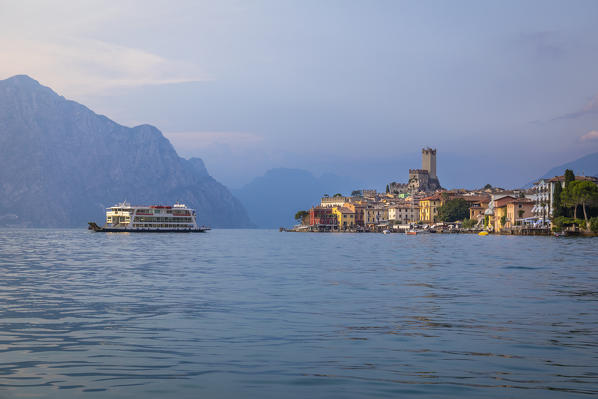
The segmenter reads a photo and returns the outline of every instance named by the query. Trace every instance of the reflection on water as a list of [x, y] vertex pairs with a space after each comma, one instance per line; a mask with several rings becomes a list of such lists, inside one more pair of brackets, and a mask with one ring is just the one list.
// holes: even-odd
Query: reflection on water
[[436, 397], [583, 397], [598, 393], [598, 247], [596, 239], [556, 239], [545, 237], [483, 237], [464, 235], [403, 235], [299, 234], [244, 230], [215, 230], [203, 235], [101, 234], [80, 230], [0, 230], [0, 397], [180, 397], [384, 397], [411, 396]]

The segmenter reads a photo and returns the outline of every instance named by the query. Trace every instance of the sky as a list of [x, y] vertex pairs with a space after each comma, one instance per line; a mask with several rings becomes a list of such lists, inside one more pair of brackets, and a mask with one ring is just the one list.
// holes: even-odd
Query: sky
[[283, 0], [261, 1], [55, 1], [0, 0], [0, 79], [23, 73], [127, 127], [148, 123], [160, 129], [182, 157], [201, 157], [212, 175], [227, 186], [237, 188], [270, 169], [279, 167], [307, 169], [315, 174], [331, 173], [352, 178], [364, 187], [383, 188], [388, 181], [407, 181], [408, 169], [421, 167], [421, 147], [437, 147], [437, 173], [443, 187], [521, 186], [553, 167], [598, 150], [598, 1], [374, 1]]

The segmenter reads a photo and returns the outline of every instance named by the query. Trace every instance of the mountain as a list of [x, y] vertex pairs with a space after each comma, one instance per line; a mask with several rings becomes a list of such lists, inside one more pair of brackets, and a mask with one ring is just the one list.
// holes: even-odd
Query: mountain
[[305, 170], [297, 169], [278, 168], [267, 171], [264, 176], [258, 177], [240, 189], [232, 190], [235, 195], [243, 204], [247, 210], [252, 221], [262, 228], [270, 228], [287, 227], [295, 224], [294, 215], [299, 210], [306, 210], [318, 203], [323, 194], [333, 195], [338, 192], [348, 195], [352, 190], [360, 188], [359, 184], [348, 178], [327, 174], [317, 177]]
[[533, 183], [542, 178], [550, 178], [563, 175], [566, 169], [574, 170], [575, 175], [598, 176], [598, 153], [593, 153], [573, 161], [554, 167], [534, 181], [527, 183], [525, 187], [531, 187]]
[[545, 175], [541, 176], [541, 178], [548, 178], [563, 175], [566, 169], [572, 169], [576, 175], [598, 176], [598, 153], [593, 153], [580, 158], [574, 161], [555, 167], [548, 171]]
[[201, 159], [195, 158], [188, 160], [179, 157], [168, 140], [154, 126], [144, 125], [129, 128], [118, 124], [104, 116], [96, 114], [84, 106], [61, 96], [27, 76], [21, 75], [0, 81], [0, 225], [55, 227], [85, 227], [88, 221], [104, 222], [105, 208], [123, 200], [136, 204], [172, 204], [178, 200], [198, 210], [199, 223], [219, 227], [248, 227], [251, 223], [242, 205], [225, 187], [210, 176]]

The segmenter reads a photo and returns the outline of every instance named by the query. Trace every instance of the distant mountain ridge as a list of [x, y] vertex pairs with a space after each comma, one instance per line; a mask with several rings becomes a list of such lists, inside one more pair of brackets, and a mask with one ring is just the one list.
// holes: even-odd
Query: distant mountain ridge
[[570, 169], [574, 171], [576, 175], [598, 176], [598, 152], [596, 153], [589, 154], [578, 159], [553, 168], [540, 178], [547, 178], [556, 176], [563, 175], [566, 169]]
[[311, 172], [300, 169], [276, 168], [268, 171], [262, 176], [256, 178], [240, 189], [232, 190], [235, 195], [243, 204], [247, 210], [252, 221], [262, 228], [270, 228], [287, 227], [293, 225], [295, 222], [293, 217], [298, 210], [306, 210], [318, 203], [323, 194], [333, 195], [338, 192], [349, 195], [352, 190], [361, 188], [359, 184], [351, 179], [330, 174], [325, 174], [319, 177], [314, 176]]
[[576, 160], [555, 167], [551, 169], [543, 175], [533, 181], [529, 182], [525, 187], [531, 187], [533, 183], [543, 178], [550, 178], [563, 175], [566, 169], [573, 170], [576, 175], [594, 176], [598, 177], [598, 152], [581, 157]]
[[123, 200], [137, 204], [172, 204], [178, 200], [198, 210], [200, 223], [220, 227], [246, 227], [252, 225], [241, 203], [222, 185], [210, 176], [201, 159], [195, 158], [188, 160], [179, 157], [169, 141], [153, 126], [143, 125], [130, 128], [120, 125], [76, 102], [68, 100], [26, 75], [19, 75], [0, 82], [0, 225], [52, 227], [85, 227], [88, 221], [94, 220], [103, 223], [105, 216], [105, 208]]

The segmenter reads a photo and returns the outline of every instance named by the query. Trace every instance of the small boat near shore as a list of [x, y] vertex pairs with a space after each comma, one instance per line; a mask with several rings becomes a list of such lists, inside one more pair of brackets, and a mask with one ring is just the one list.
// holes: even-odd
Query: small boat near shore
[[105, 226], [101, 227], [94, 222], [88, 222], [88, 229], [97, 232], [160, 232], [164, 233], [175, 232], [180, 233], [205, 232], [211, 229], [205, 226], [198, 226], [196, 221], [197, 215], [196, 211], [183, 204], [178, 203], [171, 206], [154, 205], [150, 206], [132, 206], [125, 202], [109, 207], [106, 211], [106, 222]]

